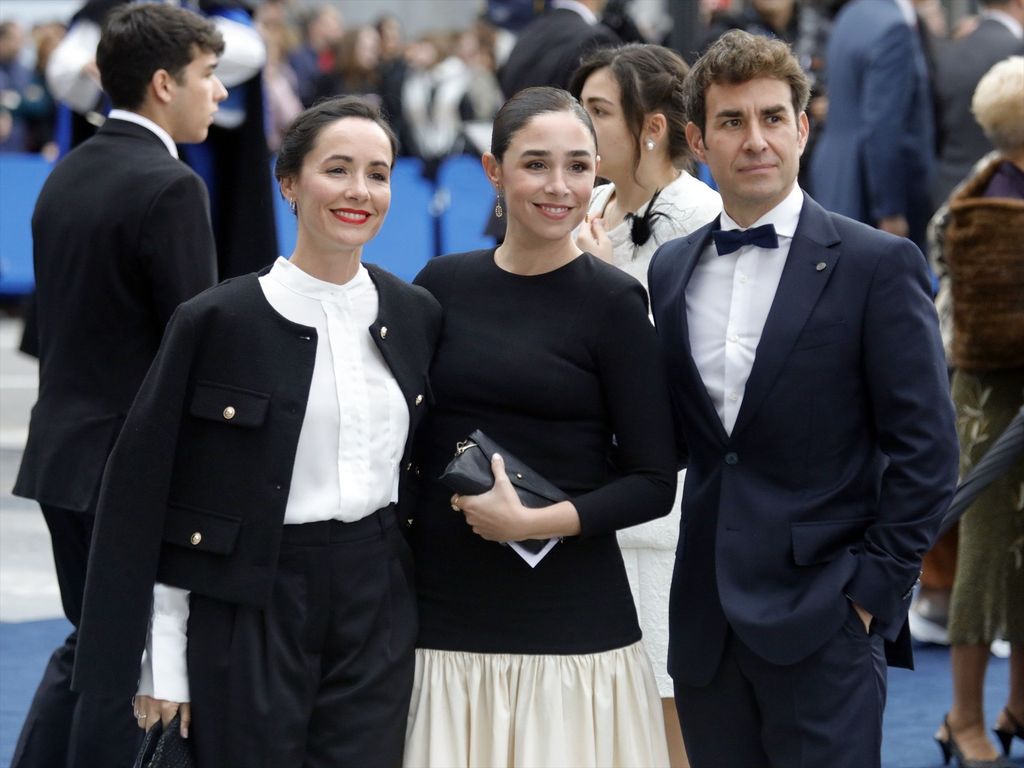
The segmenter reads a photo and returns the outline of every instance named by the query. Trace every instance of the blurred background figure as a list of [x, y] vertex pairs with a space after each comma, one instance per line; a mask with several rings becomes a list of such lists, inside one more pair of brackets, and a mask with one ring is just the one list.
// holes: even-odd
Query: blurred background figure
[[978, 25], [966, 36], [951, 42], [938, 52], [935, 88], [940, 141], [937, 166], [932, 198], [936, 208], [945, 202], [954, 187], [964, 179], [978, 160], [993, 148], [970, 111], [971, 100], [979, 80], [994, 64], [1012, 55], [1024, 55], [1024, 0], [982, 0]]
[[0, 151], [10, 151], [21, 152], [25, 151], [27, 130], [21, 111], [24, 95], [31, 82], [32, 76], [31, 71], [22, 63], [21, 58], [25, 37], [23, 27], [16, 21], [0, 21]]
[[314, 103], [319, 99], [341, 95], [360, 95], [378, 107], [381, 105], [381, 54], [380, 35], [373, 26], [366, 25], [347, 29], [333, 47], [333, 57], [331, 67], [317, 78], [314, 90]]
[[[961, 457], [961, 477], [976, 463], [1024, 405], [1024, 250], [1024, 133], [1024, 57], [1016, 56], [996, 64], [979, 82], [970, 107], [994, 150], [957, 189], [932, 221], [932, 258], [951, 301], [952, 336], [949, 352], [955, 370], [952, 391], [957, 410]], [[956, 577], [954, 581], [949, 626], [954, 701], [935, 736], [947, 760], [954, 755], [962, 768], [1009, 766], [987, 736], [983, 702], [985, 674], [992, 641], [1005, 637], [1011, 648], [1009, 697], [994, 726], [1004, 751], [1008, 752], [1013, 737], [1024, 739], [1024, 461], [1019, 461], [979, 497], [961, 520]]]
[[749, 0], [740, 12], [717, 12], [711, 20], [702, 50], [706, 50], [720, 36], [731, 29], [742, 29], [752, 34], [778, 38], [789, 44], [811, 82], [811, 99], [807, 108], [810, 125], [810, 135], [803, 155], [799, 180], [802, 187], [809, 188], [810, 160], [822, 124], [826, 117], [828, 105], [825, 93], [825, 58], [831, 22], [813, 0]]
[[301, 21], [302, 43], [289, 54], [289, 63], [295, 73], [298, 83], [298, 92], [304, 107], [311, 106], [315, 98], [317, 83], [319, 77], [331, 70], [334, 63], [334, 49], [344, 33], [344, 26], [341, 14], [336, 6], [324, 3], [315, 6], [303, 15]]
[[266, 112], [266, 137], [269, 150], [275, 154], [280, 147], [283, 136], [294, 118], [302, 111], [303, 105], [298, 92], [299, 85], [297, 76], [290, 62], [290, 55], [298, 46], [298, 35], [296, 29], [289, 23], [279, 4], [265, 3], [256, 11], [257, 28], [266, 46], [266, 62], [262, 74]]
[[923, 251], [930, 209], [929, 184], [934, 164], [934, 122], [927, 63], [913, 6], [908, 0], [849, 0], [836, 16], [826, 53], [829, 102], [828, 116], [811, 160], [811, 193], [823, 207], [897, 235], [911, 238]]

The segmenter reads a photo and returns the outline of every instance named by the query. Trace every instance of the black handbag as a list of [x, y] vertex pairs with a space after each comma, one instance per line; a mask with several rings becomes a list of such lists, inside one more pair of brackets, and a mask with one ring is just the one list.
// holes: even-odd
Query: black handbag
[[[568, 499], [568, 495], [533, 469], [501, 447], [479, 430], [474, 430], [466, 440], [457, 443], [456, 453], [438, 480], [459, 495], [477, 495], [489, 491], [494, 485], [494, 477], [491, 468], [491, 458], [496, 452], [502, 456], [509, 479], [523, 505], [532, 508], [544, 507]], [[547, 540], [531, 539], [517, 542], [522, 547], [535, 554], [547, 546]]]
[[195, 768], [195, 764], [191, 751], [190, 742], [180, 736], [180, 715], [176, 714], [165, 729], [159, 721], [147, 731], [132, 768]]

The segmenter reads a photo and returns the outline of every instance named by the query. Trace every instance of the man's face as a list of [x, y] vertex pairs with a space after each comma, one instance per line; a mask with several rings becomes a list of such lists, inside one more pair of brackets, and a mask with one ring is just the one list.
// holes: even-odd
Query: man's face
[[772, 78], [758, 78], [739, 84], [712, 84], [706, 91], [706, 124], [703, 135], [698, 126], [691, 122], [686, 127], [687, 138], [696, 156], [708, 165], [722, 196], [726, 212], [742, 226], [749, 226], [784, 199], [793, 188], [799, 169], [799, 160], [806, 144], [809, 126], [805, 114], [794, 115], [790, 87], [786, 82]]
[[200, 51], [185, 68], [180, 83], [172, 79], [173, 94], [170, 105], [170, 119], [169, 132], [176, 143], [198, 143], [204, 141], [219, 105], [227, 96], [227, 91], [214, 73], [219, 59], [215, 53]]

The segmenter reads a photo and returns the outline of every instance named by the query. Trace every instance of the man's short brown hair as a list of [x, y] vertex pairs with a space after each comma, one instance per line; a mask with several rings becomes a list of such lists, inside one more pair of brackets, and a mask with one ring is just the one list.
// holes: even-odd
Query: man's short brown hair
[[754, 35], [741, 30], [731, 30], [715, 41], [693, 66], [684, 84], [684, 100], [687, 119], [697, 125], [703, 135], [706, 125], [706, 91], [711, 84], [725, 84], [736, 85], [760, 78], [776, 79], [787, 83], [791, 91], [794, 114], [798, 115], [806, 109], [810, 92], [810, 81], [787, 44], [777, 39]]

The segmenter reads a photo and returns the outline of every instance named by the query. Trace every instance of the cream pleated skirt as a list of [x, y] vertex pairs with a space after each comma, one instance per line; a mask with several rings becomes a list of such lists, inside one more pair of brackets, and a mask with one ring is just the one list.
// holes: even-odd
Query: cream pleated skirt
[[407, 768], [667, 768], [669, 762], [661, 702], [653, 671], [641, 641], [631, 646], [597, 654], [569, 655], [486, 654], [418, 649], [407, 733], [404, 764]]

